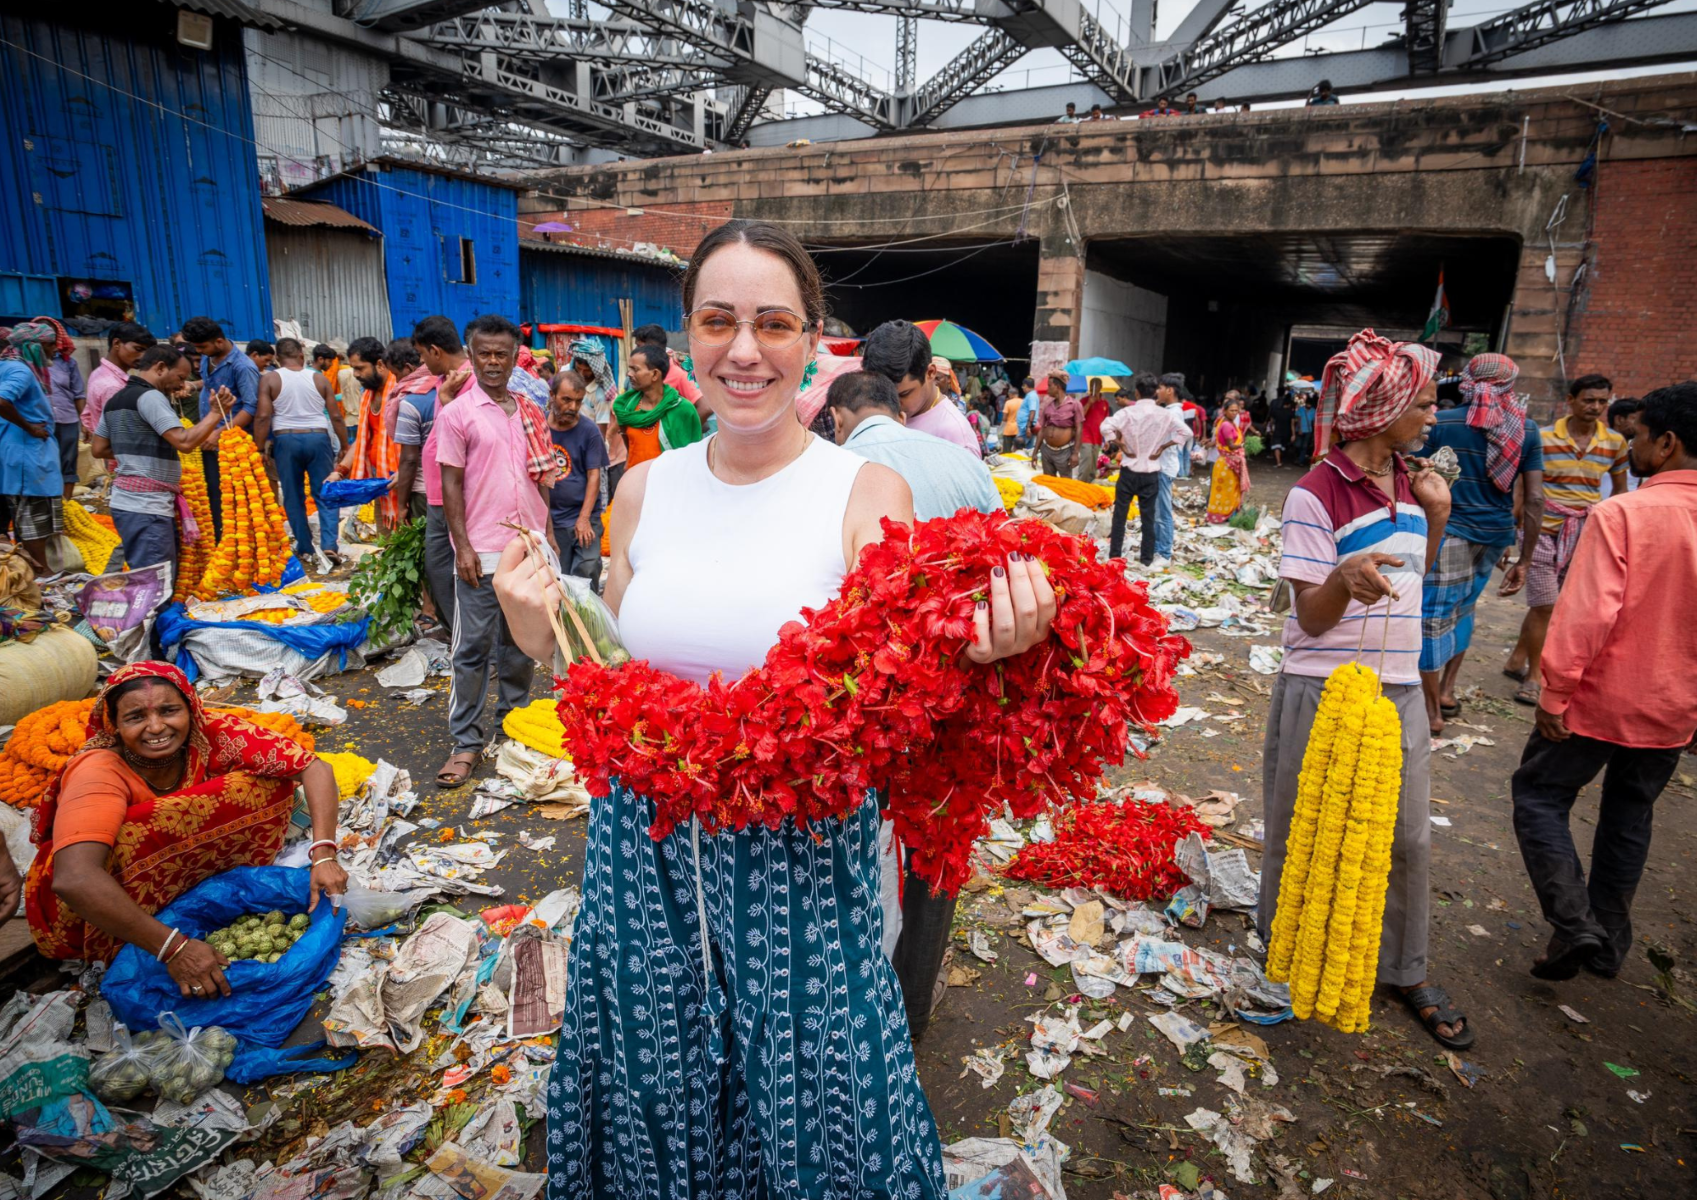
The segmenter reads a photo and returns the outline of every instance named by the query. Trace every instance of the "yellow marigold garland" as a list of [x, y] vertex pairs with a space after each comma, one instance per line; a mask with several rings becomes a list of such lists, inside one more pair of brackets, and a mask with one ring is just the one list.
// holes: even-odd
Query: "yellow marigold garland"
[[1366, 1029], [1377, 957], [1400, 790], [1402, 760], [1400, 719], [1394, 703], [1380, 694], [1377, 674], [1356, 662], [1334, 669], [1324, 688], [1302, 767], [1268, 950], [1268, 975], [1290, 983], [1292, 1009], [1299, 1018], [1315, 1017], [1348, 1033]]
[[291, 551], [285, 518], [264, 471], [263, 458], [246, 432], [233, 427], [224, 431], [217, 440], [222, 503], [223, 533], [201, 579], [200, 592], [216, 596], [247, 593], [255, 583], [278, 584]]
[[548, 699], [540, 699], [531, 702], [527, 707], [511, 710], [503, 720], [503, 731], [511, 738], [530, 748], [554, 758], [566, 757], [563, 743], [564, 731], [554, 702]]
[[121, 540], [115, 532], [98, 523], [88, 509], [75, 500], [65, 500], [63, 504], [64, 534], [76, 547], [84, 562], [85, 568], [91, 575], [104, 573], [113, 552], [121, 545]]
[[365, 781], [374, 773], [376, 764], [355, 753], [349, 752], [320, 752], [317, 757], [329, 764], [333, 769], [340, 798], [346, 799], [357, 793]]
[[1005, 509], [1011, 511], [1022, 495], [1024, 490], [1024, 485], [1017, 480], [995, 475], [993, 479]]
[[178, 454], [181, 465], [180, 481], [184, 498], [196, 523], [199, 540], [192, 543], [185, 541], [179, 528], [179, 554], [178, 575], [173, 601], [185, 602], [191, 598], [212, 599], [216, 596], [203, 587], [203, 578], [214, 551], [214, 537], [209, 495], [205, 478], [201, 449]]

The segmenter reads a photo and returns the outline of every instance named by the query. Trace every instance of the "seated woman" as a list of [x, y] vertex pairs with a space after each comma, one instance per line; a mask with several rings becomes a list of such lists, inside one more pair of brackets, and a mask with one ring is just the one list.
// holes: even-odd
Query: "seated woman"
[[182, 672], [164, 662], [140, 662], [113, 673], [89, 717], [89, 740], [52, 781], [37, 813], [33, 838], [39, 849], [24, 886], [27, 917], [39, 951], [50, 958], [109, 962], [126, 942], [162, 960], [185, 997], [230, 993], [222, 970], [229, 962], [209, 946], [169, 927], [151, 916], [197, 884], [234, 866], [269, 865], [282, 847], [298, 781], [305, 788], [313, 835], [308, 911], [316, 907], [320, 894], [343, 894], [348, 876], [336, 862], [337, 789], [331, 767], [289, 739], [235, 716], [209, 714]]

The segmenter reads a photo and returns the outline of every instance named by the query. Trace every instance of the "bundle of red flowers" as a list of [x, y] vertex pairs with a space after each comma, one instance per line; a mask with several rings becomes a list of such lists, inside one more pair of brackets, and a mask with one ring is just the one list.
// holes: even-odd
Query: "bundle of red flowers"
[[[922, 522], [912, 529], [886, 521], [885, 540], [866, 549], [834, 600], [784, 628], [764, 664], [731, 683], [715, 678], [706, 689], [637, 661], [608, 668], [578, 661], [559, 682], [566, 749], [591, 792], [605, 796], [614, 780], [656, 804], [655, 838], [696, 816], [708, 831], [841, 818], [877, 788], [917, 871], [941, 891], [954, 892], [969, 875], [971, 846], [1006, 802], [1016, 817], [1033, 817], [1045, 804], [1092, 798], [1104, 766], [1124, 760], [1130, 723], [1148, 727], [1174, 712], [1173, 669], [1190, 648], [1148, 604], [1145, 586], [1127, 582], [1119, 562], [1099, 562], [1095, 543], [1035, 523], [963, 510], [950, 518]], [[1052, 636], [1026, 654], [985, 667], [963, 657], [991, 570], [1015, 552], [1042, 562], [1059, 601]]]
[[1191, 881], [1174, 860], [1173, 846], [1194, 831], [1208, 839], [1212, 832], [1190, 808], [1130, 800], [1081, 805], [1065, 810], [1055, 820], [1055, 839], [1024, 846], [1006, 868], [1009, 876], [1059, 889], [1072, 887], [1099, 888], [1127, 900], [1166, 899]]

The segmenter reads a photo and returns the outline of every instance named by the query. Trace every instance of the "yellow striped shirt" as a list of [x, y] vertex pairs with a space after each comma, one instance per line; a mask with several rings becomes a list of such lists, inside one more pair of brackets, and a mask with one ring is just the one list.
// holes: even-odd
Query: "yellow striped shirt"
[[[1582, 448], [1567, 433], [1567, 418], [1563, 417], [1540, 432], [1544, 462], [1544, 489], [1546, 497], [1569, 508], [1587, 508], [1601, 502], [1600, 487], [1604, 475], [1627, 466], [1628, 444], [1623, 436], [1599, 422], [1588, 445]], [[1561, 516], [1546, 512], [1542, 529], [1547, 533], [1559, 532], [1562, 522]]]

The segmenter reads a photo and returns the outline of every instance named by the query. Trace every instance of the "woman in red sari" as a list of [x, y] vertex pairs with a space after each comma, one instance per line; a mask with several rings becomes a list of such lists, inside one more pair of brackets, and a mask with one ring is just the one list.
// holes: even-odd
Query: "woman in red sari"
[[151, 915], [205, 879], [235, 866], [269, 865], [283, 845], [298, 781], [305, 789], [313, 833], [308, 911], [315, 908], [321, 893], [335, 896], [345, 892], [347, 876], [336, 860], [337, 789], [331, 767], [287, 738], [228, 714], [209, 714], [182, 672], [163, 662], [141, 662], [113, 673], [89, 717], [87, 742], [51, 782], [36, 816], [33, 838], [39, 849], [25, 883], [26, 913], [37, 947], [46, 957], [109, 962], [126, 942], [162, 959], [185, 997], [230, 993], [222, 970], [229, 962], [209, 946], [163, 924]]

